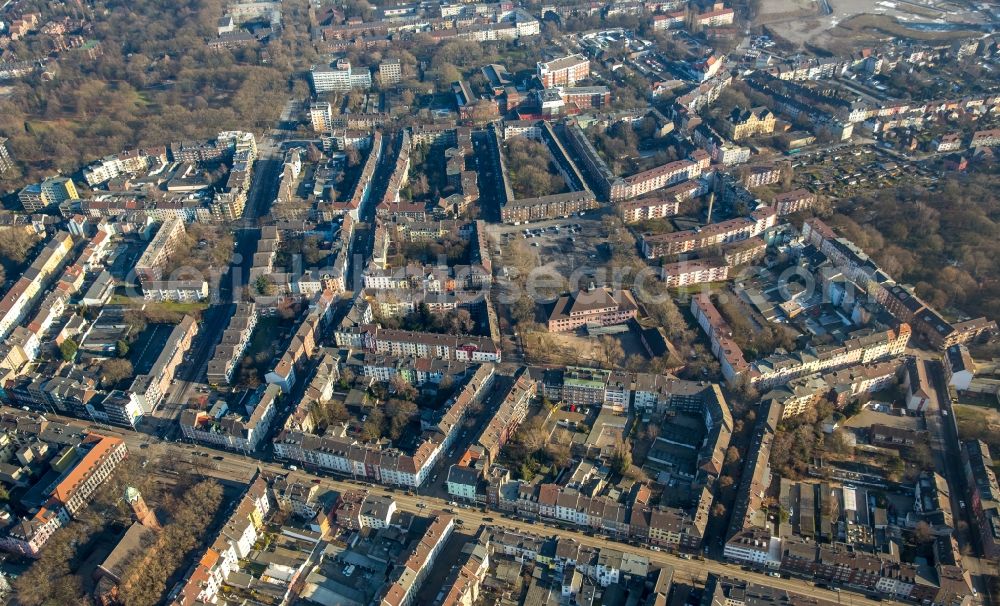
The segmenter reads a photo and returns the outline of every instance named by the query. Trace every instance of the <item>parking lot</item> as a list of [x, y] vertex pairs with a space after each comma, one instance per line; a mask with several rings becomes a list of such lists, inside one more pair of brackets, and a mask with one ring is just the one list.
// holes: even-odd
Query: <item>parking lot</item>
[[602, 212], [596, 209], [581, 216], [545, 221], [518, 226], [508, 225], [498, 225], [490, 226], [491, 232], [502, 251], [514, 241], [523, 240], [537, 256], [539, 266], [553, 269], [561, 275], [567, 278], [582, 268], [594, 268], [607, 262], [610, 256], [610, 252], [607, 246], [607, 236], [601, 222]]

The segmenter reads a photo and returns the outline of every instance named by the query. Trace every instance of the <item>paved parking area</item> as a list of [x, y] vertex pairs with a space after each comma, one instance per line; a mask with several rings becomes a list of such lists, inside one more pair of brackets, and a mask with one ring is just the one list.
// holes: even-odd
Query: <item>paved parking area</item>
[[490, 230], [502, 248], [517, 240], [524, 240], [539, 257], [539, 266], [550, 267], [568, 279], [577, 271], [585, 274], [603, 264], [610, 258], [610, 251], [607, 245], [607, 236], [601, 221], [603, 214], [599, 211], [591, 211], [585, 215], [520, 225], [491, 225]]

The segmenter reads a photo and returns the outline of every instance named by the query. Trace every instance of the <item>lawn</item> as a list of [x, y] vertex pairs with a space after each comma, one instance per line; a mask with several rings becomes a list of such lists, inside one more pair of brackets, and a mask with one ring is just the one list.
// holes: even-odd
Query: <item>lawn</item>
[[276, 352], [278, 348], [283, 341], [282, 331], [291, 326], [291, 322], [282, 319], [276, 316], [266, 316], [260, 318], [255, 328], [249, 344], [248, 344], [245, 355], [254, 356], [258, 353], [270, 350]]

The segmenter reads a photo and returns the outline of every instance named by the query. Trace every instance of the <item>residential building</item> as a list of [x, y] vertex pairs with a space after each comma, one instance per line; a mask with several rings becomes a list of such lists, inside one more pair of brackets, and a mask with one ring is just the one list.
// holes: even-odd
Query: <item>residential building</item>
[[619, 201], [639, 197], [659, 189], [701, 176], [702, 172], [702, 164], [686, 159], [668, 163], [624, 178], [616, 178], [610, 187], [609, 198], [613, 201]]
[[742, 186], [748, 189], [752, 189], [778, 183], [781, 179], [784, 170], [786, 170], [787, 165], [779, 164], [768, 164], [766, 165], [761, 165], [742, 167], [739, 181]]
[[[142, 414], [149, 415], [157, 408], [173, 381], [176, 369], [183, 361], [185, 355], [190, 348], [192, 341], [198, 330], [198, 325], [192, 316], [185, 315], [172, 331], [155, 361], [147, 373], [136, 376], [129, 390], [130, 398], [136, 401]], [[134, 427], [140, 419], [131, 419], [130, 424]]]
[[435, 602], [435, 606], [472, 606], [477, 603], [480, 595], [480, 589], [490, 570], [491, 561], [490, 557], [492, 550], [489, 531], [482, 527], [473, 541], [466, 543], [451, 572], [444, 582], [442, 589], [443, 596], [440, 601]]
[[726, 280], [729, 274], [729, 264], [723, 259], [696, 259], [668, 264], [661, 267], [661, 278], [668, 287], [680, 287]]
[[73, 246], [73, 241], [69, 233], [61, 231], [50, 239], [28, 267], [6, 292], [0, 302], [0, 339], [5, 339], [18, 324], [22, 322], [50, 285], [51, 281], [56, 277]]
[[65, 201], [78, 199], [79, 195], [71, 179], [64, 177], [51, 177], [40, 183], [28, 185], [18, 193], [18, 199], [25, 211], [30, 212], [38, 212], [52, 206], [57, 205]]
[[589, 59], [579, 54], [573, 54], [546, 62], [537, 62], [537, 76], [543, 87], [550, 88], [561, 86], [573, 86], [579, 81], [589, 77], [590, 69]]
[[72, 180], [67, 177], [51, 177], [44, 180], [40, 185], [42, 197], [47, 205], [58, 205], [67, 200], [74, 200], [79, 198], [78, 192]]
[[486, 426], [480, 434], [475, 444], [480, 449], [485, 460], [485, 468], [489, 469], [496, 461], [502, 448], [510, 439], [527, 416], [530, 403], [536, 394], [537, 385], [534, 381], [529, 381], [524, 372], [522, 372]]
[[652, 27], [654, 31], [661, 31], [671, 29], [678, 29], [683, 27], [686, 21], [686, 10], [681, 10], [662, 14], [656, 14], [652, 16]]
[[220, 341], [216, 346], [212, 357], [209, 361], [206, 376], [209, 383], [215, 385], [227, 385], [231, 381], [233, 373], [240, 362], [243, 353], [249, 342], [258, 319], [258, 314], [255, 303], [250, 302], [240, 302], [225, 331]]
[[216, 446], [240, 451], [246, 454], [256, 452], [261, 443], [268, 435], [271, 422], [277, 412], [277, 401], [281, 391], [277, 385], [260, 386], [246, 404], [247, 414], [232, 410], [228, 402], [219, 398], [208, 410], [188, 408], [182, 411], [179, 421], [183, 435], [187, 439]]
[[175, 250], [178, 243], [185, 234], [184, 222], [178, 218], [170, 218], [163, 222], [140, 257], [135, 264], [135, 273], [141, 283], [161, 281], [162, 271], [170, 256]]
[[959, 133], [945, 133], [932, 142], [935, 151], [942, 153], [957, 151], [962, 148], [962, 141]]
[[641, 199], [623, 202], [619, 207], [619, 212], [624, 222], [628, 223], [665, 218], [678, 214], [680, 204], [678, 199], [668, 197], [658, 198]]
[[412, 356], [420, 358], [435, 358], [449, 360], [484, 362], [500, 362], [501, 352], [494, 342], [489, 338], [467, 335], [463, 336], [447, 335], [422, 332], [374, 328], [364, 331], [364, 345], [368, 350], [399, 356]]
[[722, 2], [716, 2], [712, 10], [701, 13], [695, 15], [693, 20], [695, 24], [701, 27], [717, 27], [730, 25], [734, 24], [735, 12], [732, 8], [726, 8]]
[[492, 388], [495, 371], [493, 364], [482, 364], [448, 403], [440, 420], [421, 435], [415, 448], [408, 454], [394, 448], [383, 448], [378, 444], [361, 444], [341, 428], [333, 427], [322, 436], [306, 433], [307, 427], [298, 420], [307, 418], [309, 402], [305, 400], [290, 417], [285, 429], [274, 440], [274, 449], [276, 456], [329, 471], [363, 478], [384, 484], [417, 487], [423, 484], [430, 476], [434, 467], [456, 439], [472, 407], [484, 401]]
[[313, 66], [310, 71], [314, 92], [319, 93], [334, 91], [345, 92], [355, 89], [371, 89], [372, 82], [370, 70], [366, 68], [354, 69], [346, 58], [341, 58], [328, 65]]
[[779, 216], [782, 216], [811, 208], [817, 203], [817, 195], [801, 188], [776, 195], [773, 202], [773, 205]]
[[29, 454], [33, 460], [36, 453], [57, 449], [63, 453], [58, 468], [53, 468], [54, 475], [45, 485], [39, 486], [40, 492], [36, 498], [40, 504], [30, 517], [15, 519], [7, 512], [0, 536], [0, 549], [27, 557], [38, 557], [43, 546], [56, 530], [67, 524], [88, 505], [94, 493], [112, 474], [117, 466], [127, 455], [126, 444], [120, 439], [86, 431], [76, 427], [52, 422], [19, 411], [3, 415], [0, 421], [9, 444], [34, 444]]
[[453, 464], [449, 468], [446, 481], [446, 485], [449, 496], [468, 502], [476, 502], [477, 498], [477, 491], [481, 476], [480, 470], [470, 466]]
[[880, 305], [900, 321], [909, 324], [933, 346], [943, 350], [953, 345], [969, 343], [998, 333], [997, 323], [983, 317], [953, 324], [944, 319], [939, 313], [916, 296], [911, 289], [895, 283], [873, 260], [851, 241], [837, 236], [835, 232], [821, 220], [813, 218], [804, 222], [802, 230], [803, 239], [817, 248], [831, 260], [848, 278], [856, 283]]
[[315, 353], [318, 337], [324, 327], [329, 323], [333, 298], [333, 290], [326, 290], [316, 295], [313, 305], [296, 329], [289, 342], [288, 346], [271, 371], [266, 374], [264, 378], [266, 383], [279, 385], [283, 393], [290, 393], [297, 380], [296, 370], [301, 370], [305, 363]]
[[183, 303], [198, 302], [206, 300], [209, 294], [208, 283], [204, 280], [170, 280], [162, 281], [158, 280], [142, 283], [142, 288], [144, 300], [158, 302], [179, 302]]
[[313, 102], [310, 107], [310, 118], [313, 130], [316, 132], [324, 132], [333, 130], [333, 117], [331, 104], [327, 102]]
[[599, 109], [610, 105], [611, 101], [611, 96], [610, 89], [605, 86], [591, 86], [587, 87], [561, 87], [556, 89], [563, 103], [567, 105], [574, 105], [581, 110], [594, 109]]
[[732, 243], [752, 238], [760, 235], [776, 224], [777, 214], [772, 207], [762, 207], [752, 212], [749, 218], [737, 218], [707, 225], [699, 229], [682, 231], [665, 234], [642, 234], [642, 247], [647, 258], [652, 259], [662, 256], [685, 253], [715, 245]]
[[455, 526], [454, 516], [440, 513], [435, 515], [423, 535], [413, 547], [405, 561], [397, 564], [379, 602], [380, 606], [410, 606], [415, 603], [416, 596], [433, 566], [438, 555], [443, 549]]
[[379, 63], [379, 79], [381, 86], [386, 87], [395, 85], [401, 82], [402, 76], [401, 64], [399, 59], [386, 59]]
[[969, 389], [976, 372], [976, 365], [969, 352], [968, 348], [964, 345], [953, 345], [947, 349], [944, 362], [945, 373], [948, 381], [948, 385], [959, 391], [963, 391]]
[[172, 606], [191, 606], [216, 602], [222, 586], [232, 573], [239, 569], [239, 561], [249, 556], [254, 545], [263, 532], [266, 520], [274, 506], [266, 480], [258, 474], [253, 480], [216, 537], [189, 570], [173, 598]]
[[992, 147], [1000, 145], [1000, 129], [990, 129], [988, 130], [976, 131], [973, 135], [970, 141], [969, 147], [973, 148], [980, 147]]
[[509, 200], [501, 209], [501, 221], [510, 224], [518, 224], [562, 217], [567, 217], [600, 207], [594, 194], [585, 190], [551, 195], [538, 198], [528, 198]]
[[15, 167], [14, 161], [8, 146], [8, 139], [4, 137], [0, 137], [0, 174], [3, 174], [11, 170]]
[[906, 401], [907, 409], [920, 412], [930, 409], [937, 408], [938, 404], [937, 390], [930, 377], [925, 361], [919, 358], [911, 358], [906, 362], [904, 377], [904, 385], [906, 389]]

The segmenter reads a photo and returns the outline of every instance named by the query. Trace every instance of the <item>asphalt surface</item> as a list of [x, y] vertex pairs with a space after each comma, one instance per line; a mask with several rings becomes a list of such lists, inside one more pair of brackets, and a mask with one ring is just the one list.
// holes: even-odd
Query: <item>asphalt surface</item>
[[477, 167], [477, 180], [480, 196], [479, 201], [481, 216], [486, 222], [497, 223], [501, 218], [501, 208], [506, 202], [497, 150], [498, 148], [491, 129], [473, 131], [472, 138]]

